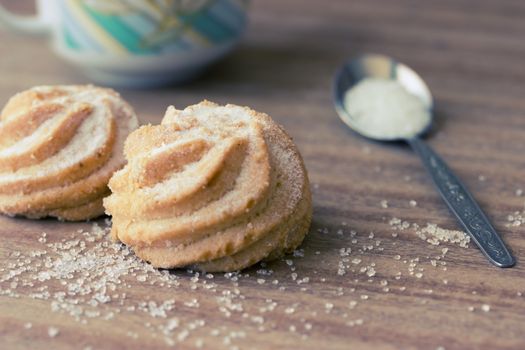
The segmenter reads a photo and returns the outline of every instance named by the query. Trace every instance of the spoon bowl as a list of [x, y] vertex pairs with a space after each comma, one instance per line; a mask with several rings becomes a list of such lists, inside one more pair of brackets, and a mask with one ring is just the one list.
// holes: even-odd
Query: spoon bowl
[[[407, 66], [385, 55], [373, 54], [364, 54], [344, 64], [337, 73], [334, 84], [334, 102], [336, 110], [342, 121], [355, 131], [361, 135], [379, 141], [403, 141], [407, 137], [379, 137], [370, 133], [364, 128], [362, 128], [358, 121], [349, 113], [345, 107], [345, 93], [351, 89], [362, 80], [366, 78], [376, 78], [395, 81], [405, 88], [408, 92], [417, 97], [428, 110], [431, 117], [432, 116], [433, 100], [429, 89], [421, 77], [413, 70]], [[432, 117], [428, 124], [412, 136], [424, 136], [431, 128], [432, 124]]]
[[[407, 66], [389, 57], [375, 54], [365, 54], [345, 63], [337, 73], [334, 84], [334, 100], [335, 108], [343, 122], [360, 135], [379, 141], [406, 141], [420, 158], [431, 177], [444, 201], [463, 227], [490, 262], [499, 267], [512, 267], [516, 261], [471, 194], [446, 164], [421, 138], [431, 128], [433, 101], [429, 88], [418, 74]], [[346, 95], [357, 91], [362, 80], [366, 82], [382, 82], [371, 89], [369, 84], [366, 90], [359, 90], [359, 100], [349, 100]], [[366, 104], [358, 103], [359, 109], [354, 109], [354, 114], [348, 110], [352, 101], [366, 102]], [[405, 109], [395, 109], [406, 102], [418, 108]], [[384, 132], [385, 126], [395, 128], [393, 132]], [[390, 87], [394, 86], [395, 90], [384, 89], [384, 82]], [[412, 116], [405, 114], [413, 112]]]

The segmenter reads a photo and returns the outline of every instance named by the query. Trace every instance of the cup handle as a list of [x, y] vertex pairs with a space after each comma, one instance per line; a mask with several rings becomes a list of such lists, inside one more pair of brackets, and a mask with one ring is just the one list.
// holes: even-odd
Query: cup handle
[[38, 15], [34, 16], [22, 16], [13, 14], [8, 11], [0, 4], [0, 24], [3, 24], [7, 27], [16, 31], [29, 34], [36, 35], [41, 35], [49, 33], [49, 25], [44, 22]]

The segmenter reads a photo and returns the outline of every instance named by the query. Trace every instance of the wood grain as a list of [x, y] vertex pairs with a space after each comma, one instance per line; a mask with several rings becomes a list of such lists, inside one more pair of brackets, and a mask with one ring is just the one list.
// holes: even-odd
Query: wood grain
[[[116, 298], [100, 307], [104, 313], [115, 312], [115, 318], [88, 317], [85, 325], [66, 313], [52, 311], [51, 300], [31, 297], [35, 287], [21, 285], [11, 289], [12, 280], [0, 282], [0, 347], [4, 349], [163, 348], [173, 343], [180, 348], [257, 349], [293, 348], [316, 349], [525, 349], [525, 268], [522, 261], [525, 253], [524, 225], [508, 227], [508, 214], [523, 210], [525, 197], [515, 195], [518, 189], [525, 189], [525, 71], [524, 67], [525, 5], [524, 1], [454, 0], [436, 1], [382, 0], [360, 1], [270, 0], [251, 3], [252, 23], [244, 41], [236, 51], [197, 80], [185, 86], [151, 90], [120, 90], [136, 109], [143, 123], [158, 123], [169, 103], [182, 107], [203, 99], [247, 105], [270, 114], [292, 134], [304, 156], [313, 187], [314, 219], [310, 234], [303, 245], [304, 257], [292, 257], [267, 265], [274, 273], [270, 276], [260, 275], [258, 266], [243, 273], [237, 282], [219, 274], [208, 280], [185, 271], [171, 272], [179, 286], [162, 286], [153, 274], [142, 284], [132, 270], [116, 290], [127, 292], [127, 298]], [[371, 143], [347, 131], [332, 109], [331, 84], [334, 72], [344, 60], [364, 51], [390, 54], [419, 71], [431, 88], [437, 104], [435, 129], [429, 141], [470, 188], [519, 261], [514, 268], [501, 270], [490, 265], [473, 245], [467, 249], [450, 244], [430, 246], [409, 229], [394, 237], [389, 221], [393, 216], [424, 226], [427, 222], [451, 229], [459, 229], [415, 155], [406, 146]], [[0, 101], [35, 84], [88, 83], [82, 74], [53, 56], [43, 39], [24, 37], [1, 31], [0, 36]], [[40, 221], [0, 218], [0, 277], [14, 269], [15, 254], [50, 248], [45, 244], [75, 237], [79, 228], [89, 230], [92, 224], [64, 224], [49, 220]], [[158, 303], [174, 298], [175, 306], [164, 319], [142, 310], [126, 311], [125, 307], [151, 301]], [[165, 326], [170, 317], [177, 317], [181, 324], [166, 336], [158, 327]], [[232, 295], [237, 308], [226, 317], [222, 297]], [[68, 290], [56, 279], [45, 282], [52, 293]], [[431, 262], [446, 246], [449, 250], [435, 268]], [[410, 273], [410, 261], [419, 258], [414, 271], [423, 273], [421, 279]], [[185, 337], [179, 335], [198, 320], [205, 320]], [[344, 276], [338, 275], [338, 263], [349, 265]], [[375, 276], [359, 270], [374, 263]], [[19, 293], [18, 299], [4, 295], [8, 288]], [[48, 243], [37, 241], [43, 231], [48, 233]], [[60, 330], [54, 338], [48, 335], [49, 326]], [[352, 248], [350, 255], [341, 257], [340, 248]], [[216, 287], [207, 290], [204, 281], [212, 281]], [[381, 208], [380, 201], [388, 200], [388, 208]], [[12, 8], [26, 5], [11, 1]], [[416, 208], [409, 205], [410, 199], [418, 202]], [[483, 305], [490, 305], [488, 313], [482, 310]]]

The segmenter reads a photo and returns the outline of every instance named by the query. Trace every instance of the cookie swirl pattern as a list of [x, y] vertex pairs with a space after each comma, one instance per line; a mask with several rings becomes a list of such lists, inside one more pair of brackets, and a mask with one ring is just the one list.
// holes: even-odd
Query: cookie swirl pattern
[[247, 108], [233, 105], [220, 106], [206, 101], [179, 111], [172, 107], [168, 109], [161, 125], [142, 127], [131, 134], [126, 142], [125, 151], [128, 164], [114, 175], [109, 184], [113, 194], [104, 200], [107, 213], [113, 216], [112, 236], [132, 247], [138, 256], [157, 267], [169, 268], [188, 266], [207, 271], [230, 271], [244, 268], [264, 259], [271, 259], [293, 250], [301, 243], [309, 228], [311, 217], [311, 199], [308, 180], [302, 159], [291, 139], [270, 117]]
[[0, 117], [0, 212], [9, 215], [21, 215], [32, 218], [37, 218], [50, 216], [65, 220], [82, 220], [95, 217], [104, 213], [102, 198], [110, 193], [107, 184], [113, 173], [124, 165], [125, 159], [122, 152], [125, 139], [131, 131], [138, 127], [138, 121], [131, 107], [113, 90], [99, 88], [92, 86], [40, 86], [20, 93], [11, 98], [2, 111]]

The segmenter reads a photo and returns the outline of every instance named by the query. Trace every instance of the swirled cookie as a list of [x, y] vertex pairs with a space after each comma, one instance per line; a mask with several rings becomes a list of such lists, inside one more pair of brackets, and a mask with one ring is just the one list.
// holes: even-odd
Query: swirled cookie
[[107, 213], [113, 216], [112, 236], [130, 246], [138, 256], [156, 267], [168, 268], [189, 266], [206, 271], [232, 271], [247, 267], [263, 259], [273, 259], [293, 250], [301, 243], [309, 228], [312, 213], [309, 183], [302, 159], [291, 139], [270, 117], [247, 108], [233, 105], [221, 106], [205, 101], [181, 111], [169, 106], [161, 125], [142, 127], [130, 135], [126, 142], [125, 153], [128, 163], [123, 169], [115, 173], [109, 184], [113, 194], [103, 200]]
[[110, 193], [107, 184], [113, 173], [125, 164], [123, 152], [124, 141], [131, 131], [138, 127], [138, 121], [132, 109], [115, 91], [91, 86], [41, 86], [27, 90], [16, 95], [9, 100], [0, 115], [0, 212], [9, 215], [21, 215], [32, 218], [37, 218], [50, 216], [65, 220], [82, 220], [92, 218], [103, 214], [102, 198]]

